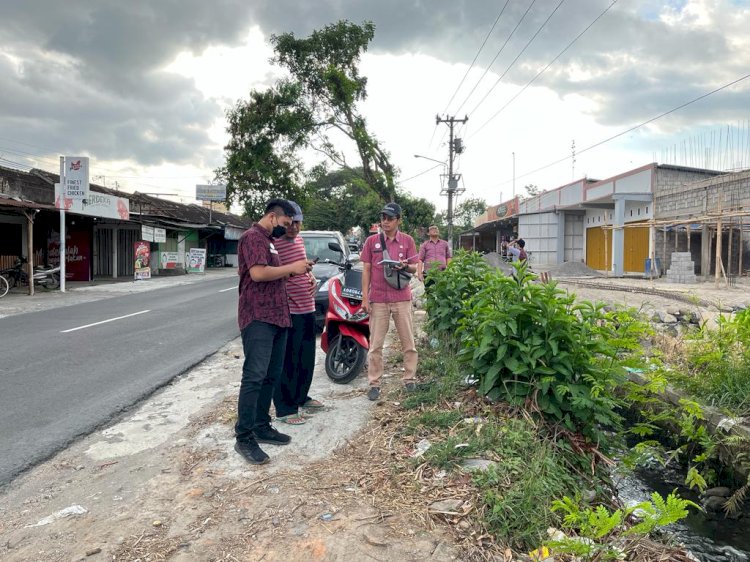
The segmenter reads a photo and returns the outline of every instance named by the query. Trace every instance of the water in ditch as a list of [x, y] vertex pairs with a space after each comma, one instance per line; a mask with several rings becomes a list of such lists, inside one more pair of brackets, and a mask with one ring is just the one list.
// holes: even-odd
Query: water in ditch
[[[741, 517], [735, 520], [725, 518], [723, 514], [709, 515], [691, 508], [688, 518], [666, 528], [666, 532], [673, 537], [675, 541], [682, 544], [701, 562], [750, 562], [750, 509], [746, 506]], [[665, 497], [676, 489], [678, 494], [685, 499], [689, 499], [700, 505], [701, 500], [698, 494], [682, 486], [682, 476], [667, 469], [657, 470], [640, 470], [635, 473], [621, 477], [616, 484], [621, 499], [627, 506], [649, 499], [654, 490]]]

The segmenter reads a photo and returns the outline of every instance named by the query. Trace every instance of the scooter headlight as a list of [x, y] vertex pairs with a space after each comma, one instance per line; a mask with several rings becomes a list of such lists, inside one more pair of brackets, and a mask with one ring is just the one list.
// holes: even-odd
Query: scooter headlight
[[348, 320], [350, 316], [348, 311], [343, 308], [337, 304], [334, 304], [334, 307], [337, 313], [341, 318], [346, 319]]
[[361, 310], [351, 316], [350, 320], [354, 322], [359, 322], [365, 320], [369, 316], [367, 312]]

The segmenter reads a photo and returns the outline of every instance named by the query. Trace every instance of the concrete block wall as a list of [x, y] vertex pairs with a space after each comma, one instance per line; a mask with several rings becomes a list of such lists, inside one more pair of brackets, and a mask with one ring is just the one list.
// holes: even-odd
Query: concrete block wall
[[678, 220], [684, 218], [697, 217], [717, 209], [718, 197], [722, 196], [722, 208], [739, 207], [750, 208], [750, 171], [714, 176], [706, 179], [705, 174], [691, 173], [658, 168], [654, 196], [655, 219]]

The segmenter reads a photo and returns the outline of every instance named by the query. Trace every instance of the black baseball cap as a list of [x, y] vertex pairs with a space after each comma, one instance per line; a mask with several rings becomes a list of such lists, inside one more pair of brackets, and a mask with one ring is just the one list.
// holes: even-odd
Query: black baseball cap
[[389, 202], [391, 203], [386, 204], [382, 210], [381, 209], [381, 214], [385, 214], [391, 217], [401, 217], [402, 211], [401, 206], [394, 202]]

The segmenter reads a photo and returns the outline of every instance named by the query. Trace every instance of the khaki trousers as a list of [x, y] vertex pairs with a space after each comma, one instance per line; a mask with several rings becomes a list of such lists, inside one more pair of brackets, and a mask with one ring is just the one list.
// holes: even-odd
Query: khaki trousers
[[387, 303], [371, 303], [371, 311], [369, 320], [370, 336], [370, 345], [368, 359], [368, 379], [370, 386], [379, 387], [383, 371], [383, 347], [386, 335], [389, 329], [390, 319], [392, 317], [399, 336], [403, 353], [405, 371], [403, 377], [404, 382], [413, 382], [415, 378], [418, 356], [414, 340], [413, 327], [412, 304], [410, 300], [401, 302]]

